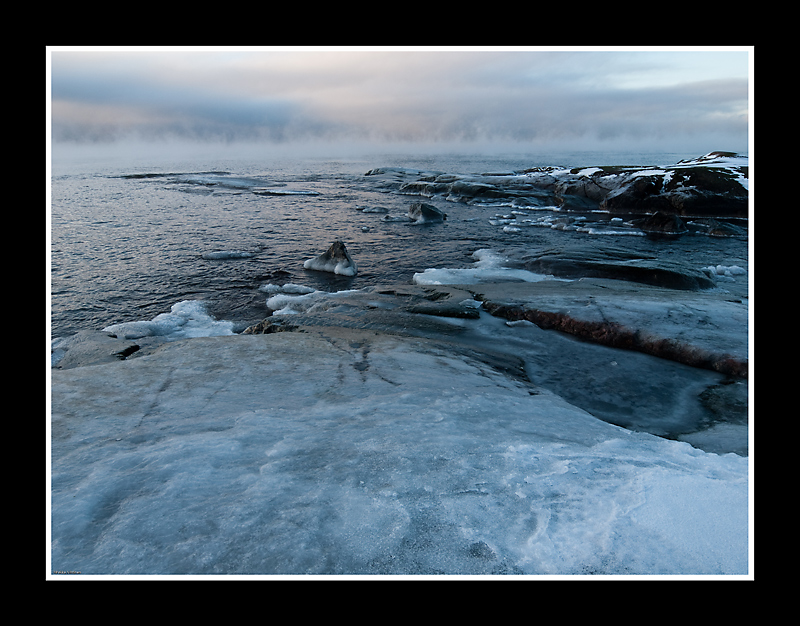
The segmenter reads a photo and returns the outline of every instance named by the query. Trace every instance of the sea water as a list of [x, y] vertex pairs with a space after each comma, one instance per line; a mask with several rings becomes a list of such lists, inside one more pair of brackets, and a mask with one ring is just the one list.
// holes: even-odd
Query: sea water
[[[238, 331], [268, 314], [263, 285], [293, 283], [330, 292], [382, 284], [407, 283], [426, 270], [471, 270], [476, 250], [527, 250], [571, 244], [620, 246], [638, 252], [686, 262], [698, 267], [747, 268], [747, 241], [735, 238], [686, 237], [668, 242], [649, 240], [633, 229], [620, 227], [621, 219], [602, 213], [583, 215], [572, 229], [558, 228], [559, 212], [540, 209], [521, 216], [511, 207], [493, 203], [469, 204], [403, 194], [364, 173], [381, 166], [468, 176], [510, 172], [546, 165], [578, 167], [602, 164], [666, 165], [698, 155], [573, 153], [558, 155], [414, 155], [379, 154], [342, 158], [305, 157], [178, 158], [173, 156], [131, 159], [118, 155], [114, 159], [67, 158], [53, 152], [50, 215], [50, 274], [51, 338], [65, 337], [80, 330], [104, 328], [113, 324], [153, 319], [183, 301], [201, 301], [214, 319], [234, 322]], [[303, 262], [324, 252], [334, 240], [342, 240], [360, 269], [354, 278], [306, 270]], [[447, 219], [434, 227], [420, 227], [403, 218], [411, 203], [422, 199], [447, 213]]]

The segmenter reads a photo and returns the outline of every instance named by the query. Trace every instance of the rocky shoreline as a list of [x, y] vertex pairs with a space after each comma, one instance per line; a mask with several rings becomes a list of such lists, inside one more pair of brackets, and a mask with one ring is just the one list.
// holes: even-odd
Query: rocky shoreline
[[[332, 294], [317, 292], [299, 296], [289, 295], [278, 299], [279, 303], [298, 302], [297, 315], [271, 315], [241, 331], [246, 335], [288, 331], [304, 323], [328, 326], [372, 325], [381, 330], [396, 333], [426, 331], [432, 324], [430, 317], [477, 319], [481, 310], [510, 321], [527, 320], [544, 329], [555, 329], [591, 342], [636, 351], [739, 378], [748, 377], [748, 284], [746, 279], [724, 284], [726, 289], [717, 289], [715, 272], [701, 271], [674, 261], [667, 264], [650, 257], [611, 247], [567, 247], [527, 252], [510, 261], [512, 266], [558, 279], [535, 282], [505, 282], [501, 279], [466, 285], [388, 285]], [[85, 331], [58, 343], [57, 370], [137, 357], [149, 353], [165, 342], [158, 337], [118, 338], [106, 331]]]
[[[723, 236], [742, 236], [742, 230], [734, 224], [725, 223], [724, 219], [742, 219], [748, 217], [748, 159], [735, 153], [715, 151], [698, 158], [663, 167], [623, 166], [605, 166], [570, 168], [556, 166], [538, 167], [515, 172], [486, 173], [474, 176], [463, 176], [440, 172], [429, 172], [399, 168], [374, 168], [364, 175], [383, 178], [385, 185], [405, 194], [427, 197], [441, 197], [451, 201], [469, 204], [506, 203], [523, 208], [552, 207], [565, 212], [601, 211], [620, 216], [627, 215], [642, 219], [644, 230], [658, 234], [679, 234], [687, 229], [686, 220], [696, 218], [707, 221], [704, 227]], [[670, 218], [650, 218], [654, 214]]]
[[[504, 267], [497, 270], [428, 271], [415, 275], [411, 283], [375, 285], [354, 290], [327, 292], [291, 284], [271, 286], [266, 316], [260, 321], [236, 327], [230, 322], [211, 321], [210, 333], [247, 336], [276, 334], [342, 336], [357, 333], [425, 340], [429, 346], [478, 360], [498, 372], [528, 384], [541, 384], [587, 411], [611, 423], [672, 438], [679, 437], [708, 450], [747, 453], [749, 354], [749, 288], [746, 270], [734, 266], [697, 269], [674, 259], [668, 262], [617, 247], [572, 245], [540, 250], [512, 249], [501, 251]], [[138, 325], [132, 334], [121, 324], [119, 336], [110, 327], [104, 331], [84, 331], [54, 343], [50, 362], [54, 371], [107, 365], [156, 355], [177, 339], [140, 331]], [[585, 347], [561, 345], [559, 337], [568, 337]], [[604, 368], [625, 361], [611, 378]], [[720, 441], [714, 433], [719, 428], [731, 429]], [[526, 324], [538, 332], [506, 329]], [[704, 392], [713, 396], [713, 407], [702, 399]], [[594, 398], [609, 396], [603, 405]], [[628, 356], [602, 351], [621, 350]], [[635, 364], [639, 358], [656, 359]], [[640, 385], [650, 389], [640, 394]]]
[[[748, 377], [747, 336], [747, 307], [741, 300], [724, 293], [708, 292], [699, 297], [695, 291], [689, 298], [685, 291], [638, 285], [607, 279], [582, 279], [576, 282], [506, 283], [434, 287], [399, 285], [370, 288], [360, 293], [338, 298], [337, 307], [348, 310], [347, 316], [332, 310], [333, 306], [329, 301], [301, 315], [269, 317], [243, 330], [242, 335], [292, 331], [305, 323], [328, 326], [349, 325], [355, 317], [366, 326], [385, 323], [392, 333], [425, 331], [434, 324], [426, 317], [477, 319], [481, 310], [510, 321], [527, 320], [544, 329], [555, 329], [594, 343], [636, 351], [739, 378]], [[151, 353], [168, 341], [158, 337], [130, 339], [114, 337], [103, 331], [83, 331], [59, 343], [57, 350], [63, 352], [54, 369], [68, 369], [135, 358]]]

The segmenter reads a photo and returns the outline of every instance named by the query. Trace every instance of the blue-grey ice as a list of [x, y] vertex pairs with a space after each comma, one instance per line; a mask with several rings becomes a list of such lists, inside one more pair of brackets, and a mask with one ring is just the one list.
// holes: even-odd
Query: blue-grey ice
[[743, 575], [748, 573], [748, 458], [737, 455], [708, 453], [681, 442], [632, 431], [603, 422], [556, 395], [456, 351], [440, 349], [435, 342], [362, 330], [323, 328], [315, 332], [197, 338], [169, 342], [152, 354], [114, 363], [52, 371], [52, 570], [97, 574], [529, 574]]

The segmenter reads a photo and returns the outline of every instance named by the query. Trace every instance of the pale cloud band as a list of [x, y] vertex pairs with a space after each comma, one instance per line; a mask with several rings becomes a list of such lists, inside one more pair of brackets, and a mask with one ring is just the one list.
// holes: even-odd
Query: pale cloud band
[[570, 140], [696, 140], [708, 135], [730, 143], [716, 148], [742, 150], [748, 143], [749, 50], [619, 50], [615, 51], [439, 50], [87, 50], [52, 50], [51, 54], [52, 130], [54, 141], [109, 141], [126, 137], [279, 142], [317, 140], [419, 142], [532, 142]]

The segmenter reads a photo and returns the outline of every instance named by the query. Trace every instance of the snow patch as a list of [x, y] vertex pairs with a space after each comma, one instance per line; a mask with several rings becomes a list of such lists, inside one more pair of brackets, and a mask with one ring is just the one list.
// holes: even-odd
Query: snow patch
[[737, 265], [726, 266], [722, 265], [711, 265], [700, 269], [717, 281], [728, 282], [732, 282], [736, 280], [735, 276], [743, 276], [747, 275], [747, 270]]
[[204, 302], [191, 300], [180, 302], [172, 306], [169, 313], [163, 313], [148, 321], [141, 321], [125, 322], [108, 326], [101, 330], [122, 339], [133, 339], [145, 337], [161, 337], [170, 340], [197, 337], [204, 337], [228, 335], [233, 335], [233, 323], [228, 321], [220, 321], [215, 319], [207, 313]]
[[313, 308], [321, 308], [338, 298], [358, 292], [360, 290], [346, 290], [335, 292], [328, 292], [317, 290], [313, 290], [297, 295], [290, 293], [281, 293], [270, 297], [267, 301], [267, 307], [273, 310], [273, 316], [278, 315], [288, 315], [299, 314], [308, 312]]
[[508, 259], [494, 251], [487, 249], [482, 249], [477, 251], [472, 255], [476, 262], [472, 268], [430, 268], [420, 273], [415, 273], [412, 280], [417, 285], [457, 285], [476, 284], [488, 282], [537, 282], [547, 280], [558, 280], [551, 275], [539, 274], [525, 270], [505, 267]]

